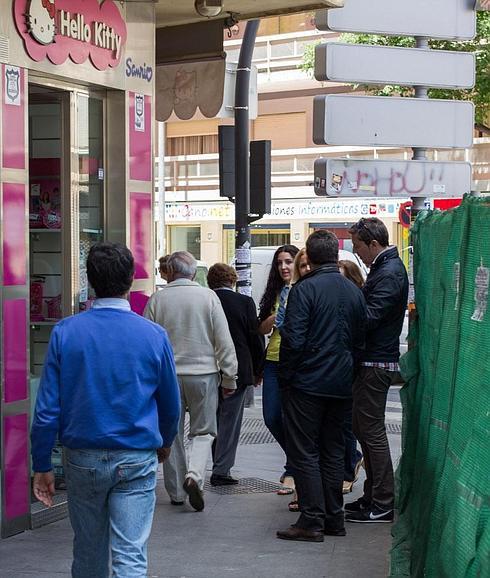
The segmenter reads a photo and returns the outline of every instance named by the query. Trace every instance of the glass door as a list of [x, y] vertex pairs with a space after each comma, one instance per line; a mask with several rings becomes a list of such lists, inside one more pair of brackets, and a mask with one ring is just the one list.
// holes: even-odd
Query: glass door
[[93, 97], [84, 93], [77, 93], [77, 128], [78, 178], [78, 190], [79, 218], [78, 222], [79, 238], [79, 273], [78, 277], [79, 309], [84, 310], [90, 308], [95, 296], [88, 283], [86, 268], [86, 261], [91, 245], [104, 239], [104, 190], [105, 174], [104, 151], [104, 102], [102, 98]]

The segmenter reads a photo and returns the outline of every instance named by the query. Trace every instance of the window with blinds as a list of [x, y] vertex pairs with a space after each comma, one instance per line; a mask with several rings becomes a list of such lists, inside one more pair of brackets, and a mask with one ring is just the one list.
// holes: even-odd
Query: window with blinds
[[187, 136], [168, 137], [166, 143], [166, 156], [192, 155], [218, 153], [218, 134], [211, 134], [209, 135]]

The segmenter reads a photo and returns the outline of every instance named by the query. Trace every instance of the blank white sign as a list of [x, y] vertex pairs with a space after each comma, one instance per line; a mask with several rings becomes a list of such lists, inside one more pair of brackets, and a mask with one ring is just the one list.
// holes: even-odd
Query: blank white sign
[[445, 88], [470, 88], [474, 86], [475, 78], [475, 56], [471, 53], [377, 46], [333, 43], [323, 43], [315, 47], [315, 78], [320, 81], [329, 80], [340, 82], [352, 82], [370, 84], [384, 84], [415, 85]]
[[424, 36], [434, 38], [468, 40], [474, 38], [476, 31], [476, 14], [474, 10], [475, 0], [346, 0], [344, 7], [333, 10], [324, 10], [316, 12], [316, 27], [321, 30], [331, 30], [345, 32], [360, 32], [389, 35]]
[[314, 97], [313, 134], [314, 144], [377, 146], [421, 147], [434, 148], [468, 148], [473, 145], [474, 107], [472, 102], [460, 101], [389, 97], [374, 97], [343, 95], [323, 95]]

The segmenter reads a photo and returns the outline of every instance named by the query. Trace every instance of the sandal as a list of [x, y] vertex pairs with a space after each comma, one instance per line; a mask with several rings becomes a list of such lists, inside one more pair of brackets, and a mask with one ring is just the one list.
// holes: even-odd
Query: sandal
[[288, 510], [291, 512], [299, 512], [299, 504], [297, 500], [292, 500], [288, 505]]
[[277, 491], [277, 495], [290, 495], [294, 493], [295, 489], [295, 485], [294, 480], [292, 476], [286, 475], [282, 475], [280, 481], [282, 484], [282, 488]]

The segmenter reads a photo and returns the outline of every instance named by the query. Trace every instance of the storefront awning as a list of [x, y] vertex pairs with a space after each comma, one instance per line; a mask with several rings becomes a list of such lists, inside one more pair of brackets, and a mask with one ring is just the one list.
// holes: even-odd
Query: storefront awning
[[223, 98], [225, 67], [225, 54], [223, 50], [223, 21], [209, 21], [184, 26], [156, 29], [156, 75], [155, 80], [156, 102], [156, 120], [161, 121], [167, 120], [173, 112], [182, 120], [192, 118], [198, 107], [205, 117], [214, 117], [220, 109]]

